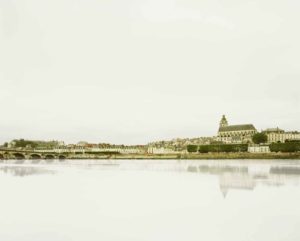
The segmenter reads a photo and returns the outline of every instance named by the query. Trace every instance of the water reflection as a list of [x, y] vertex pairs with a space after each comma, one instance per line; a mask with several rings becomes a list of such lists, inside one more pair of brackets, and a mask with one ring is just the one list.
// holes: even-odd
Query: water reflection
[[219, 184], [220, 190], [225, 198], [230, 190], [238, 189], [241, 190], [248, 190], [253, 191], [258, 185], [279, 186], [287, 185], [288, 183], [292, 183], [295, 185], [299, 185], [300, 181], [300, 168], [297, 162], [292, 165], [287, 166], [283, 163], [273, 163], [271, 160], [269, 163], [265, 163], [261, 164], [257, 163], [250, 163], [246, 164], [241, 162], [237, 162], [230, 165], [222, 164], [213, 162], [209, 165], [205, 164], [203, 165], [189, 165], [186, 171], [195, 173], [204, 174], [214, 175], [219, 177]]
[[300, 189], [296, 186], [300, 181], [300, 161], [254, 161], [238, 160], [232, 161], [204, 160], [200, 161], [190, 160], [168, 160], [164, 161], [152, 160], [68, 160], [61, 162], [54, 160], [50, 163], [43, 161], [36, 163], [32, 160], [25, 160], [21, 163], [5, 160], [0, 165], [0, 240], [17, 241], [80, 241], [84, 240], [93, 241], [103, 240], [108, 241], [147, 241], [151, 240], [162, 241], [168, 240], [177, 241], [187, 240], [192, 241], [204, 240], [213, 241], [246, 241], [250, 240], [263, 241], [300, 241], [300, 231], [294, 227], [300, 226], [300, 211], [299, 207]]
[[29, 160], [15, 160], [11, 162], [6, 162], [0, 165], [0, 172], [23, 177], [33, 175], [50, 174], [54, 174], [56, 169], [50, 168], [55, 166], [59, 168], [64, 167], [70, 168], [73, 167], [83, 170], [114, 171], [144, 171], [167, 172], [185, 172], [203, 175], [210, 175], [218, 178], [220, 191], [225, 198], [230, 190], [248, 190], [253, 191], [258, 185], [273, 186], [282, 186], [291, 183], [298, 186], [300, 182], [300, 161], [285, 161], [279, 162], [274, 160], [262, 161], [247, 161], [242, 160], [226, 161], [211, 160], [207, 161], [171, 160], [163, 160], [159, 161], [155, 160], [65, 160], [63, 163], [57, 160], [53, 161]]
[[300, 175], [300, 168], [296, 167], [271, 167], [270, 169], [270, 173], [276, 174], [291, 175]]
[[0, 167], [0, 172], [2, 172], [6, 174], [9, 174], [14, 176], [23, 177], [34, 175], [54, 174], [55, 174], [55, 171], [53, 170], [49, 170], [45, 168], [40, 167], [28, 166], [23, 166], [19, 165], [21, 166], [6, 166]]

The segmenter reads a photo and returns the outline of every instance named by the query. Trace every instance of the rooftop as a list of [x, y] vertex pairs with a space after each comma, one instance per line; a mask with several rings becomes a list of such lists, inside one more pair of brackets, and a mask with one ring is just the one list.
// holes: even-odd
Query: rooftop
[[254, 130], [256, 130], [254, 126], [252, 125], [254, 124], [245, 124], [241, 125], [236, 125], [222, 126], [219, 128], [219, 132], [222, 132], [237, 131]]
[[275, 132], [278, 133], [282, 133], [285, 131], [281, 129], [277, 127], [278, 128], [269, 128], [264, 131], [264, 132], [269, 133]]

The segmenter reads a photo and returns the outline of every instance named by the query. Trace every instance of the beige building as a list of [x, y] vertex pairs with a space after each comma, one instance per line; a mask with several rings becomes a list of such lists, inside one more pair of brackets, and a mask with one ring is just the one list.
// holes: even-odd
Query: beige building
[[267, 135], [268, 139], [268, 143], [276, 143], [280, 142], [283, 143], [287, 141], [299, 140], [300, 142], [300, 132], [295, 131], [285, 132], [284, 130], [280, 129], [277, 127], [278, 128], [273, 128], [267, 129], [264, 131], [263, 132]]
[[187, 150], [175, 150], [171, 148], [161, 147], [154, 147], [150, 146], [149, 148], [148, 146], [148, 153], [151, 154], [183, 154], [187, 153]]
[[229, 125], [225, 115], [223, 115], [222, 120], [221, 118], [218, 134], [218, 136], [217, 140], [226, 143], [251, 143], [252, 141], [252, 137], [257, 131], [255, 127], [251, 124], [235, 125]]
[[248, 148], [248, 152], [253, 153], [270, 153], [270, 149], [268, 145], [249, 145]]

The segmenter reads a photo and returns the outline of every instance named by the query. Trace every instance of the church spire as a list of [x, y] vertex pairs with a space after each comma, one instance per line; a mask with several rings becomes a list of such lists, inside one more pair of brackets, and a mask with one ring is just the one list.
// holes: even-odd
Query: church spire
[[225, 116], [226, 115], [223, 115], [221, 120], [220, 123], [220, 127], [224, 127], [228, 126], [228, 122]]

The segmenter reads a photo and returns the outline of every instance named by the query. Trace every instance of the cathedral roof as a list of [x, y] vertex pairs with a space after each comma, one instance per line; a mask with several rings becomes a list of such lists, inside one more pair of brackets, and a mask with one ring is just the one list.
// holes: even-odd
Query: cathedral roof
[[256, 130], [254, 126], [252, 125], [254, 124], [244, 124], [242, 125], [234, 125], [224, 126], [219, 128], [219, 132], [223, 132], [236, 131]]

